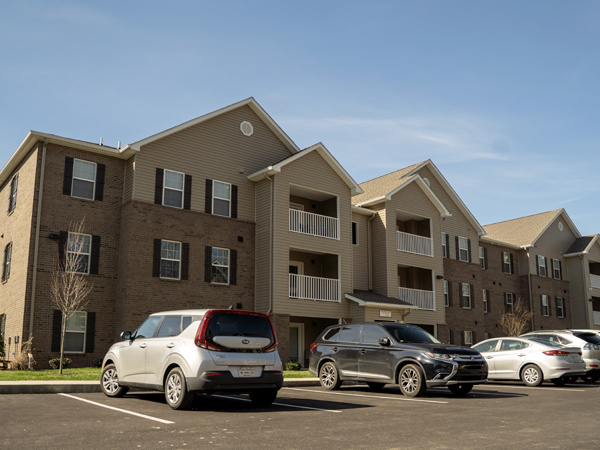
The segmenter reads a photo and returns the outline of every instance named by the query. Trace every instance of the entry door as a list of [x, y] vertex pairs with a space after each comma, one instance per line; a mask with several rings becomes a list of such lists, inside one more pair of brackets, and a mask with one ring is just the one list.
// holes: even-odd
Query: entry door
[[304, 323], [290, 323], [290, 337], [289, 341], [290, 343], [289, 358], [291, 362], [295, 362], [299, 363], [304, 367], [305, 363], [304, 358]]

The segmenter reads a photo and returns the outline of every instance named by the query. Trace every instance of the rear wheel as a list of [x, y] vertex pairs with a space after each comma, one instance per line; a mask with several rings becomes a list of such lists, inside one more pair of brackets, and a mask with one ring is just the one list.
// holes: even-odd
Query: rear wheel
[[275, 400], [277, 396], [277, 389], [265, 389], [263, 390], [259, 390], [250, 392], [249, 396], [251, 401], [253, 405], [259, 407], [263, 407], [271, 405]]
[[466, 395], [472, 390], [473, 386], [472, 384], [458, 384], [456, 385], [448, 385], [448, 389], [454, 394], [463, 396]]
[[341, 386], [342, 382], [339, 377], [339, 374], [337, 368], [333, 362], [325, 362], [321, 367], [319, 374], [319, 378], [321, 385], [325, 388], [329, 390], [337, 390]]
[[589, 384], [593, 384], [600, 379], [600, 374], [590, 374], [592, 375], [587, 375], [579, 377], [586, 383]]
[[101, 377], [101, 384], [102, 390], [104, 394], [110, 397], [122, 397], [128, 392], [128, 388], [119, 385], [118, 376], [116, 368], [114, 364], [110, 364], [105, 367], [102, 372]]
[[543, 381], [543, 374], [540, 368], [533, 364], [529, 364], [524, 367], [521, 375], [522, 381], [528, 386], [533, 386], [531, 387], [539, 386]]
[[379, 392], [380, 391], [385, 387], [385, 383], [373, 382], [367, 382], [367, 384], [371, 390]]
[[165, 382], [164, 390], [167, 403], [171, 408], [176, 410], [185, 409], [189, 407], [193, 401], [194, 397], [194, 393], [187, 390], [186, 380], [184, 375], [180, 368], [176, 367], [170, 371]]
[[426, 385], [423, 372], [419, 366], [412, 364], [408, 364], [401, 369], [398, 378], [399, 388], [404, 395], [410, 397], [418, 397], [423, 395], [426, 389]]

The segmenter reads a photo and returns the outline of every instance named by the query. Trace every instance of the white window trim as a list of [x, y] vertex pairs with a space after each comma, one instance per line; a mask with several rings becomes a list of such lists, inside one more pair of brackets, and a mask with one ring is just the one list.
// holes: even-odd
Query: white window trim
[[[463, 298], [463, 303], [467, 297], [468, 299], [469, 306], [463, 306], [464, 309], [471, 309], [472, 307], [472, 302], [471, 287], [469, 283], [461, 283], [461, 295]], [[464, 294], [464, 288], [465, 284], [468, 288], [468, 294], [470, 295], [466, 296]]]
[[[232, 202], [231, 197], [232, 191], [232, 187], [231, 183], [221, 181], [217, 180], [213, 180], [212, 187], [213, 187], [212, 198], [212, 211], [214, 215], [218, 215], [224, 217], [231, 217], [231, 204]], [[228, 215], [215, 214], [215, 200], [227, 201], [228, 205]], [[217, 197], [215, 193], [217, 183], [225, 184], [229, 186], [229, 198]]]
[[[183, 209], [184, 204], [185, 178], [185, 173], [171, 170], [167, 169], [163, 169], [163, 182], [162, 201], [162, 205], [179, 209]], [[165, 190], [167, 189], [174, 191], [181, 192], [181, 206], [165, 205]], [[182, 176], [182, 189], [175, 188], [166, 186], [166, 178], [167, 172], [177, 174]]]
[[[556, 309], [557, 317], [560, 318], [565, 318], [565, 302], [564, 297], [557, 297], [556, 300]], [[560, 309], [559, 307], [559, 299], [561, 304]], [[559, 316], [559, 312], [560, 310], [561, 314]]]
[[298, 203], [290, 202], [290, 209], [302, 211], [304, 211], [304, 205]]
[[[458, 240], [459, 250], [458, 248], [459, 261], [468, 262], [469, 260], [468, 243], [468, 239], [464, 237], [460, 236], [459, 235]], [[465, 259], [462, 258], [462, 251], [464, 251], [465, 255]], [[462, 244], [464, 243], [464, 249], [462, 245]]]
[[542, 294], [542, 316], [547, 317], [551, 316], [550, 315], [549, 298], [549, 296], [548, 295]]
[[[502, 266], [503, 273], [507, 274], [511, 274], [513, 272], [512, 267], [510, 255], [512, 255], [508, 252], [502, 252], [503, 254], [503, 268]], [[508, 271], [505, 270], [505, 267], [508, 267]]]
[[484, 247], [480, 246], [479, 247], [479, 257], [480, 265], [484, 270], [487, 269], [486, 263], [485, 260], [485, 251]]
[[[562, 272], [561, 267], [560, 260], [556, 259], [552, 259], [552, 274], [553, 278], [558, 280], [562, 279]], [[556, 273], [558, 273], [558, 277], [557, 278]]]
[[[83, 343], [82, 341], [83, 346], [82, 351], [76, 351], [68, 350], [70, 351], [65, 350], [65, 354], [84, 354], [85, 352], [87, 337], [87, 311], [78, 311], [72, 313], [72, 315], [77, 314], [85, 314], [85, 327], [83, 332], [77, 331], [70, 331], [67, 329], [65, 329], [65, 339], [67, 333], [83, 334]], [[61, 330], [65, 319], [65, 315], [64, 312], [62, 315]]]
[[513, 294], [509, 292], [506, 292], [505, 294], [506, 298], [505, 303], [506, 301], [506, 305], [510, 305], [510, 310], [511, 308], [510, 314], [513, 314], [514, 312], [514, 301]]
[[473, 345], [473, 333], [474, 332], [465, 330], [464, 332], [463, 330], [463, 338], [465, 345]]
[[444, 302], [444, 306], [447, 307], [449, 307], [449, 290], [448, 281], [443, 279]]
[[[68, 232], [67, 242], [66, 255], [67, 259], [69, 254], [86, 255], [88, 256], [87, 271], [85, 272], [73, 272], [75, 273], [85, 275], [89, 275], [90, 271], [91, 262], [92, 242], [92, 235], [83, 233]], [[83, 252], [73, 252], [69, 250], [69, 243], [71, 240], [71, 236], [76, 236], [74, 235], [81, 236], [88, 236], [90, 244], [89, 245], [89, 253]]]
[[216, 247], [212, 247], [212, 251], [217, 250], [223, 250], [227, 251], [227, 259], [228, 263], [227, 265], [215, 264], [212, 260], [212, 256], [211, 259], [211, 279], [212, 277], [212, 267], [226, 267], [227, 269], [227, 281], [226, 283], [216, 282], [211, 280], [212, 285], [213, 284], [222, 285], [229, 285], [230, 283], [231, 260], [231, 253], [230, 249], [226, 248]]
[[[547, 277], [548, 273], [548, 271], [546, 265], [546, 259], [543, 255], [539, 255], [538, 254], [537, 259], [539, 270], [539, 276]], [[543, 276], [542, 273], [542, 268], [543, 270]]]
[[[73, 170], [71, 188], [71, 197], [78, 198], [86, 200], [95, 200], [96, 183], [97, 177], [97, 163], [90, 161], [79, 159], [74, 158], [73, 163]], [[92, 188], [92, 198], [81, 197], [73, 194], [73, 184], [75, 180], [78, 180], [90, 183], [90, 180], [85, 179], [81, 178], [75, 176], [75, 161], [79, 161], [95, 165], [94, 175], [94, 179], [92, 183], [93, 187]]]
[[[173, 280], [180, 280], [181, 278], [182, 255], [182, 243], [178, 241], [167, 240], [161, 239], [161, 253], [160, 257], [161, 263], [161, 268], [159, 277], [162, 279]], [[171, 261], [176, 261], [179, 263], [178, 268], [178, 275], [176, 278], [172, 277], [162, 276], [162, 260]], [[179, 259], [173, 258], [167, 258], [162, 256], [162, 242], [174, 243], [179, 245]]]

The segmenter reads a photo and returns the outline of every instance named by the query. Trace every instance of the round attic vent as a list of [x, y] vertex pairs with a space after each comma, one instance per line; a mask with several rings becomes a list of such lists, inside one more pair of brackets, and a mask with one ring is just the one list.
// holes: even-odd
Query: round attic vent
[[558, 229], [561, 231], [563, 231], [564, 227], [562, 222], [558, 222]]
[[251, 123], [247, 121], [243, 121], [240, 125], [240, 129], [245, 136], [251, 136], [253, 133], [253, 127]]
[[429, 179], [425, 177], [424, 176], [423, 181], [424, 181], [426, 185], [430, 187], [431, 186], [430, 183]]

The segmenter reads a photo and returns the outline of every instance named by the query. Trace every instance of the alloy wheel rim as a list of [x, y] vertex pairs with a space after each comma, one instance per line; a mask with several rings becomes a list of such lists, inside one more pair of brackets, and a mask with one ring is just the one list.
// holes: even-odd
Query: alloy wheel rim
[[524, 375], [527, 382], [532, 383], [538, 382], [537, 381], [539, 376], [538, 371], [532, 368], [530, 368], [526, 370]]
[[417, 376], [416, 372], [412, 369], [408, 369], [404, 371], [403, 370], [401, 379], [402, 385], [405, 391], [410, 393], [414, 392], [417, 388]]
[[321, 379], [323, 384], [328, 387], [332, 386], [335, 382], [335, 373], [333, 369], [331, 367], [327, 365], [321, 370]]
[[105, 372], [103, 378], [103, 386], [106, 392], [110, 393], [114, 393], [118, 388], [118, 379], [116, 371], [111, 369]]
[[167, 396], [170, 403], [174, 404], [179, 400], [181, 393], [182, 388], [181, 387], [181, 380], [178, 375], [174, 374], [169, 379], [167, 385]]

